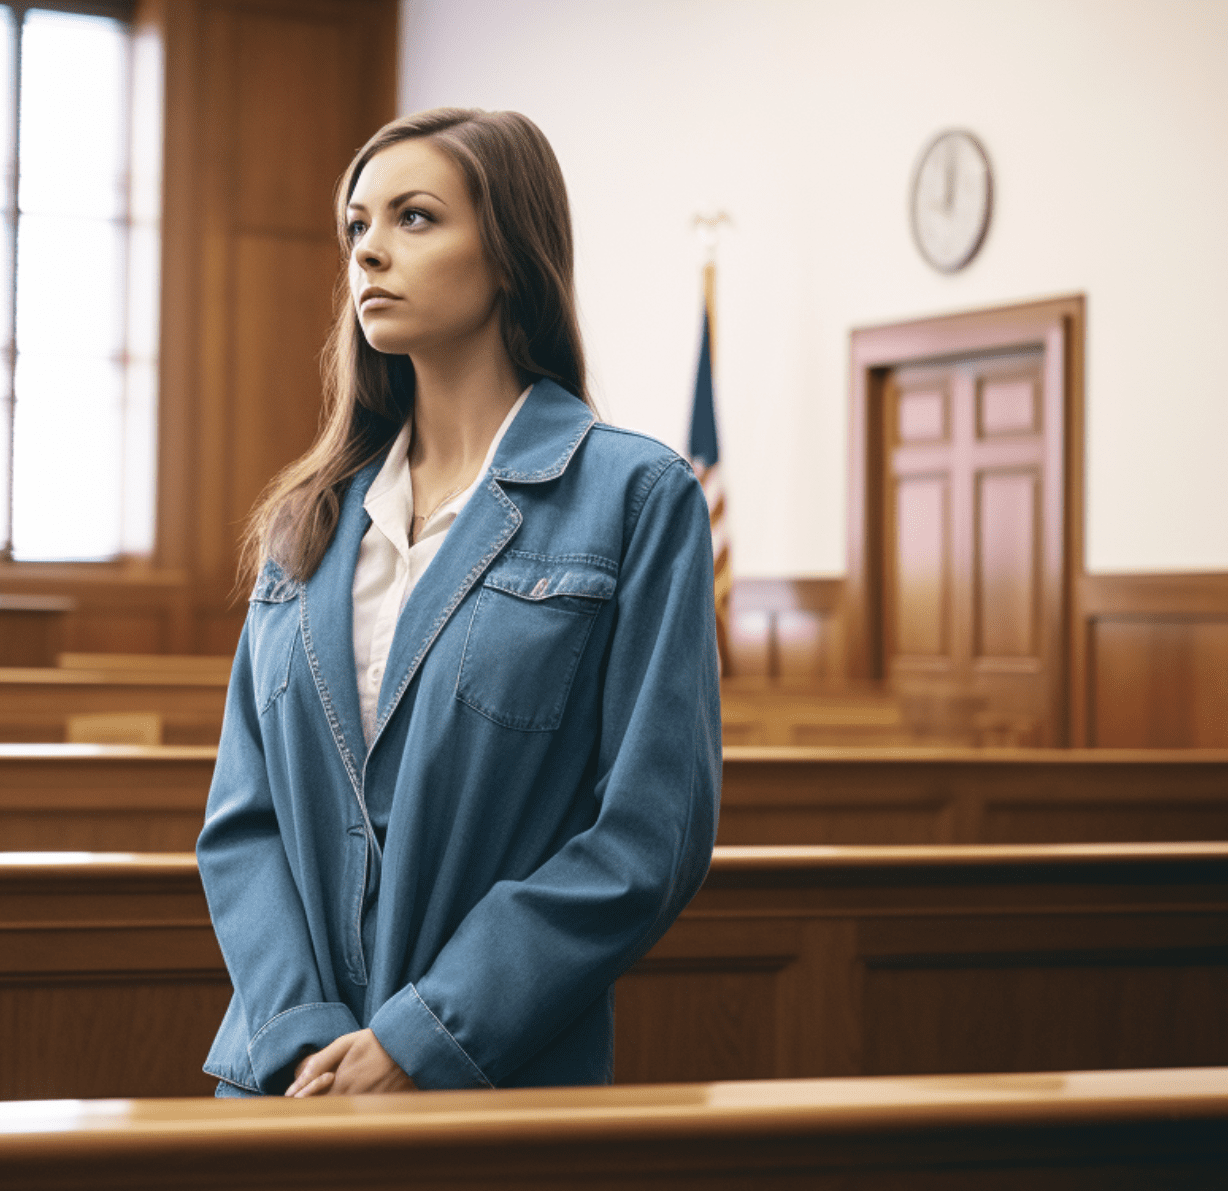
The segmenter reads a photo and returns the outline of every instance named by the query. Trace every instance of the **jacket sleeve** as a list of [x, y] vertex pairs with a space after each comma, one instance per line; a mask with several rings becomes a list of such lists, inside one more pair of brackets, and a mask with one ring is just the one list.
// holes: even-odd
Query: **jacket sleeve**
[[347, 1006], [326, 1000], [311, 944], [303, 904], [288, 863], [268, 780], [253, 686], [250, 614], [240, 639], [230, 681], [216, 766], [207, 802], [205, 823], [197, 845], [198, 863], [214, 927], [248, 1029], [248, 1056], [261, 1092], [280, 1093], [289, 1083], [289, 1068], [301, 1058], [360, 1026]]
[[369, 1024], [386, 1051], [424, 1088], [496, 1085], [550, 1041], [659, 939], [699, 888], [708, 870], [715, 839], [721, 771], [720, 708], [709, 515], [703, 492], [686, 462], [675, 456], [652, 478], [625, 546], [615, 598], [616, 620], [606, 661], [597, 762], [597, 819], [525, 879], [498, 883], [474, 906], [418, 983], [405, 986], [376, 1012]]

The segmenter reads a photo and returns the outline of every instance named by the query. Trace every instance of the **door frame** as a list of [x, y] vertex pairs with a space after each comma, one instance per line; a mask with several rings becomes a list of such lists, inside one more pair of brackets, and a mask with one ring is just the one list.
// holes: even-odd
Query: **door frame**
[[1043, 401], [1046, 423], [1045, 473], [1060, 480], [1045, 485], [1042, 557], [1042, 605], [1045, 623], [1060, 633], [1053, 655], [1060, 660], [1046, 681], [1056, 745], [1083, 737], [1082, 700], [1072, 698], [1086, 664], [1084, 644], [1077, 633], [1079, 579], [1084, 569], [1084, 380], [1085, 296], [1077, 294], [1020, 304], [856, 329], [850, 333], [850, 404], [846, 603], [846, 664], [850, 679], [878, 681], [885, 679], [884, 648], [884, 445], [886, 441], [884, 381], [893, 368], [983, 353], [1029, 348], [1042, 350]]

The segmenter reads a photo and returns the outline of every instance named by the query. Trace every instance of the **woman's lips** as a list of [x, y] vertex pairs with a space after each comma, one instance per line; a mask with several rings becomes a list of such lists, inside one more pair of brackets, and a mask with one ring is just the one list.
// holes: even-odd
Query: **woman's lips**
[[361, 310], [385, 308], [400, 299], [395, 295], [378, 287], [373, 286], [364, 289], [360, 295], [359, 304]]

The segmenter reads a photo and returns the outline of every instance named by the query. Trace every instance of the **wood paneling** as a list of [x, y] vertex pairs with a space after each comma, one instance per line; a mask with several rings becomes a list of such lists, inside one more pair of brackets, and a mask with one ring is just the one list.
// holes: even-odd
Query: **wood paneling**
[[796, 688], [842, 684], [844, 679], [843, 634], [841, 619], [843, 581], [839, 579], [796, 579], [743, 579], [734, 581], [731, 597], [729, 643], [730, 673], [724, 676], [745, 691], [777, 686]]
[[[615, 1065], [621, 1082], [687, 1081], [702, 1072], [726, 1078], [783, 1078], [901, 1071], [964, 1072], [1140, 1065], [1212, 1065], [1228, 1063], [1228, 1025], [1221, 1010], [1228, 993], [1228, 844], [1177, 844], [1030, 848], [718, 848], [705, 886], [657, 946], [620, 983]], [[198, 1068], [226, 1003], [226, 978], [191, 855], [130, 857], [10, 856], [0, 858], [0, 1098], [191, 1094], [205, 1090]], [[1065, 996], [1079, 974], [1095, 984], [1099, 1000]], [[951, 1027], [951, 1006], [979, 1006], [960, 1031]], [[910, 1024], [940, 1031], [915, 1036]], [[905, 1023], [891, 1016], [907, 1002]]]
[[25, 667], [48, 666], [54, 664], [56, 656], [63, 648], [64, 623], [68, 615], [76, 609], [75, 601], [64, 597], [29, 595], [0, 595], [0, 667]]
[[725, 749], [719, 842], [723, 844], [1060, 844], [1228, 839], [1228, 752], [1119, 750], [863, 749]]
[[[719, 849], [704, 888], [657, 947], [619, 986], [621, 1033], [615, 1043], [619, 1081], [687, 1080], [722, 1056], [726, 1076], [749, 1078], [913, 1072], [971, 1072], [1222, 1063], [1228, 1055], [1228, 1031], [1216, 1002], [1228, 993], [1228, 900], [1220, 883], [1228, 874], [1228, 845], [1172, 845], [1076, 848]], [[697, 1051], [670, 1048], [664, 1039], [699, 1036], [696, 1022], [707, 1024], [706, 1043]], [[655, 994], [673, 979], [702, 972], [710, 978], [676, 986], [673, 997]], [[1097, 999], [1069, 994], [1081, 980], [1098, 993]], [[643, 1032], [641, 1014], [652, 1014], [651, 1035]], [[756, 1039], [754, 1055], [743, 1052], [745, 1038]]]
[[1228, 1175], [1228, 1071], [1211, 1069], [942, 1078], [788, 1081], [639, 1088], [567, 1088], [251, 1102], [186, 1100], [0, 1106], [0, 1159], [10, 1191], [182, 1188], [223, 1191], [288, 1186], [308, 1191], [354, 1186], [375, 1191], [407, 1185], [422, 1188], [642, 1188], [648, 1191], [701, 1187], [737, 1191], [763, 1187], [839, 1191], [957, 1188], [967, 1191], [1192, 1189], [1220, 1186]]
[[[233, 285], [238, 309], [245, 313], [231, 325], [234, 361], [231, 397], [232, 411], [228, 432], [233, 472], [227, 495], [227, 524], [241, 523], [276, 469], [307, 451], [319, 426], [319, 348], [323, 346], [331, 319], [331, 293], [337, 270], [337, 253], [334, 241], [295, 240], [269, 233], [236, 236]], [[318, 346], [316, 352], [282, 353], [275, 346], [297, 335], [309, 335]], [[281, 462], [271, 467], [270, 454], [275, 451]], [[315, 393], [316, 401], [305, 400], [304, 395]]]
[[1085, 575], [1079, 585], [1081, 630], [1074, 674], [1075, 739], [1100, 747], [1228, 747], [1228, 575], [1222, 574]]

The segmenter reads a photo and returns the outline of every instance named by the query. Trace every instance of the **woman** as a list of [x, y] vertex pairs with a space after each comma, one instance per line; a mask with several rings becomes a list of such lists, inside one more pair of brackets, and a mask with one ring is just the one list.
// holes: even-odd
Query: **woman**
[[198, 858], [210, 909], [235, 992], [205, 1066], [223, 1095], [352, 1093], [409, 1089], [600, 1083], [612, 1079], [613, 982], [663, 934], [703, 880], [714, 843], [721, 756], [710, 537], [704, 495], [685, 461], [653, 440], [596, 422], [588, 403], [574, 303], [570, 218], [560, 169], [540, 130], [520, 114], [443, 109], [389, 123], [358, 153], [338, 188], [338, 221], [347, 265], [326, 361], [330, 408], [316, 446], [275, 481], [252, 516], [246, 559], [257, 576], [235, 662]]

